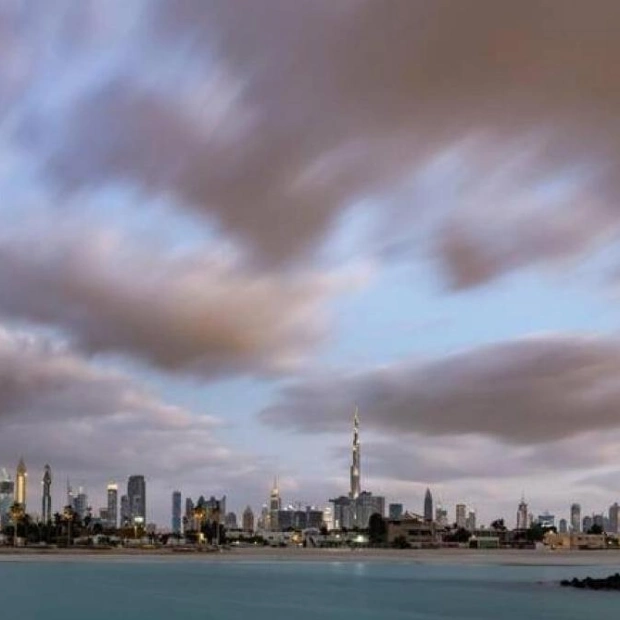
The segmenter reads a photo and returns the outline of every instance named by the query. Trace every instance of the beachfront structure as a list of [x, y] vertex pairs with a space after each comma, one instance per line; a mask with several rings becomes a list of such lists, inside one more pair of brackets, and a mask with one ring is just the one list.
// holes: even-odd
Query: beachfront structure
[[413, 547], [434, 546], [440, 542], [440, 538], [437, 532], [435, 523], [431, 520], [423, 519], [416, 515], [410, 515], [406, 513], [404, 518], [397, 520], [387, 520], [387, 540], [388, 544], [392, 545], [400, 541]]

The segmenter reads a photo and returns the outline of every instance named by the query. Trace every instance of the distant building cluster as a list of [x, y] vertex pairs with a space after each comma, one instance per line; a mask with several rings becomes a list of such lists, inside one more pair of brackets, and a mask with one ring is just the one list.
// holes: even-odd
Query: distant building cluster
[[[511, 528], [500, 518], [487, 527], [478, 526], [475, 510], [464, 503], [457, 503], [451, 516], [441, 503], [436, 504], [429, 488], [425, 491], [421, 514], [405, 509], [402, 503], [390, 503], [386, 512], [385, 498], [363, 489], [359, 414], [355, 410], [348, 494], [331, 499], [330, 504], [322, 509], [304, 502], [283, 503], [278, 478], [274, 482], [268, 499], [257, 516], [248, 504], [238, 519], [235, 512], [227, 512], [225, 495], [220, 498], [200, 496], [195, 500], [178, 490], [172, 492], [169, 536], [178, 541], [219, 543], [226, 537], [231, 540], [262, 540], [266, 544], [309, 544], [316, 546], [383, 544], [394, 546], [418, 546], [467, 545], [475, 547], [511, 546], [526, 547], [542, 541], [556, 548], [600, 548], [618, 543], [620, 520], [620, 505], [615, 503], [605, 512], [583, 515], [579, 502], [571, 504], [568, 518], [558, 519], [547, 511], [534, 516], [523, 496], [517, 506], [515, 527]], [[37, 507], [27, 506], [28, 470], [22, 457], [16, 467], [14, 480], [5, 468], [0, 468], [0, 531], [26, 532], [25, 522], [46, 525], [54, 530], [56, 538], [66, 536], [69, 542], [77, 529], [129, 536], [155, 535], [156, 525], [147, 523], [147, 484], [144, 475], [130, 475], [124, 493], [115, 481], [107, 484], [105, 505], [94, 514], [84, 487], [75, 489], [67, 479], [65, 505], [54, 507], [52, 501], [52, 468], [45, 464], [41, 478], [41, 500]]]

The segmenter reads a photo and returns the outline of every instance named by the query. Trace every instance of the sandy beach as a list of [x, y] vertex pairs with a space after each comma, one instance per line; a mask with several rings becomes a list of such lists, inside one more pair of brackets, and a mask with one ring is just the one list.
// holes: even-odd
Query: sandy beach
[[214, 552], [176, 552], [169, 549], [107, 549], [103, 550], [75, 549], [0, 548], [0, 562], [31, 561], [160, 561], [251, 562], [368, 562], [447, 565], [562, 566], [620, 566], [620, 551], [560, 551], [538, 550], [479, 550], [457, 549], [418, 550], [363, 549], [351, 550], [340, 549], [264, 548], [243, 548]]

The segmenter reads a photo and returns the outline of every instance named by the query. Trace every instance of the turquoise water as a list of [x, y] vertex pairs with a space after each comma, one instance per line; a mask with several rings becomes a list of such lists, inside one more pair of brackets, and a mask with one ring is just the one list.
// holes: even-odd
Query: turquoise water
[[83, 562], [46, 561], [42, 562], [0, 562], [0, 618], [27, 620], [84, 620], [137, 619], [298, 620], [325, 618], [337, 620], [392, 619], [433, 620], [474, 619], [581, 620], [620, 611], [620, 593], [598, 593], [559, 588], [555, 582], [564, 577], [606, 575], [616, 571], [611, 567], [442, 566], [433, 565], [339, 562], [303, 563], [279, 562], [109, 561]]

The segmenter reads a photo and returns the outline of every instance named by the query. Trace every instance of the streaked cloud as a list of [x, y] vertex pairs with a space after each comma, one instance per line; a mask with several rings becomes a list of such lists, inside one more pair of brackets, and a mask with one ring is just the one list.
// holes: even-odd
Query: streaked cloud
[[594, 430], [615, 429], [620, 427], [620, 383], [617, 378], [620, 367], [620, 343], [609, 338], [569, 334], [531, 337], [487, 346], [432, 360], [398, 364], [341, 376], [334, 373], [284, 387], [278, 402], [261, 413], [262, 420], [268, 424], [301, 432], [326, 432], [343, 428], [350, 403], [358, 402], [364, 414], [364, 423], [368, 428], [399, 437], [405, 432], [431, 436], [480, 435], [515, 444], [540, 444], [571, 437]]
[[[602, 0], [595, 10], [582, 3], [548, 3], [530, 0], [507, 7], [490, 0], [459, 4], [447, 1], [401, 0], [385, 5], [369, 1], [283, 3], [269, 0], [240, 7], [225, 1], [185, 1], [174, 4], [141, 5], [144, 12], [124, 29], [128, 16], [114, 4], [103, 33], [123, 51], [127, 62], [106, 65], [99, 84], [87, 84], [58, 114], [53, 133], [42, 115], [32, 111], [23, 115], [22, 142], [43, 158], [48, 179], [65, 191], [99, 188], [118, 182], [133, 184], [146, 193], [172, 195], [180, 207], [198, 212], [237, 242], [253, 261], [274, 265], [316, 253], [340, 215], [362, 200], [373, 200], [387, 223], [376, 243], [389, 245], [392, 236], [405, 251], [417, 242], [422, 213], [444, 211], [439, 223], [427, 231], [454, 287], [472, 287], [514, 269], [582, 253], [605, 245], [618, 234], [616, 166], [620, 157], [620, 134], [614, 129], [620, 103], [620, 82], [612, 58], [620, 56], [620, 44], [614, 26], [620, 14], [616, 1]], [[412, 191], [411, 179], [439, 156], [457, 150], [453, 173], [426, 185], [426, 191]], [[82, 41], [81, 52], [94, 62], [112, 53]], [[394, 192], [409, 187], [409, 199], [394, 201]], [[155, 77], [150, 70], [155, 61], [161, 68]]]
[[332, 294], [355, 284], [355, 273], [297, 273], [291, 276], [248, 271], [237, 267], [234, 259], [219, 251], [178, 251], [116, 232], [92, 229], [82, 232], [78, 230], [37, 234], [26, 231], [0, 239], [0, 286], [4, 292], [0, 299], [0, 315], [62, 329], [68, 339], [86, 353], [122, 353], [169, 371], [185, 371], [207, 379], [229, 374], [288, 372], [300, 364], [325, 336], [328, 318], [323, 304]]

